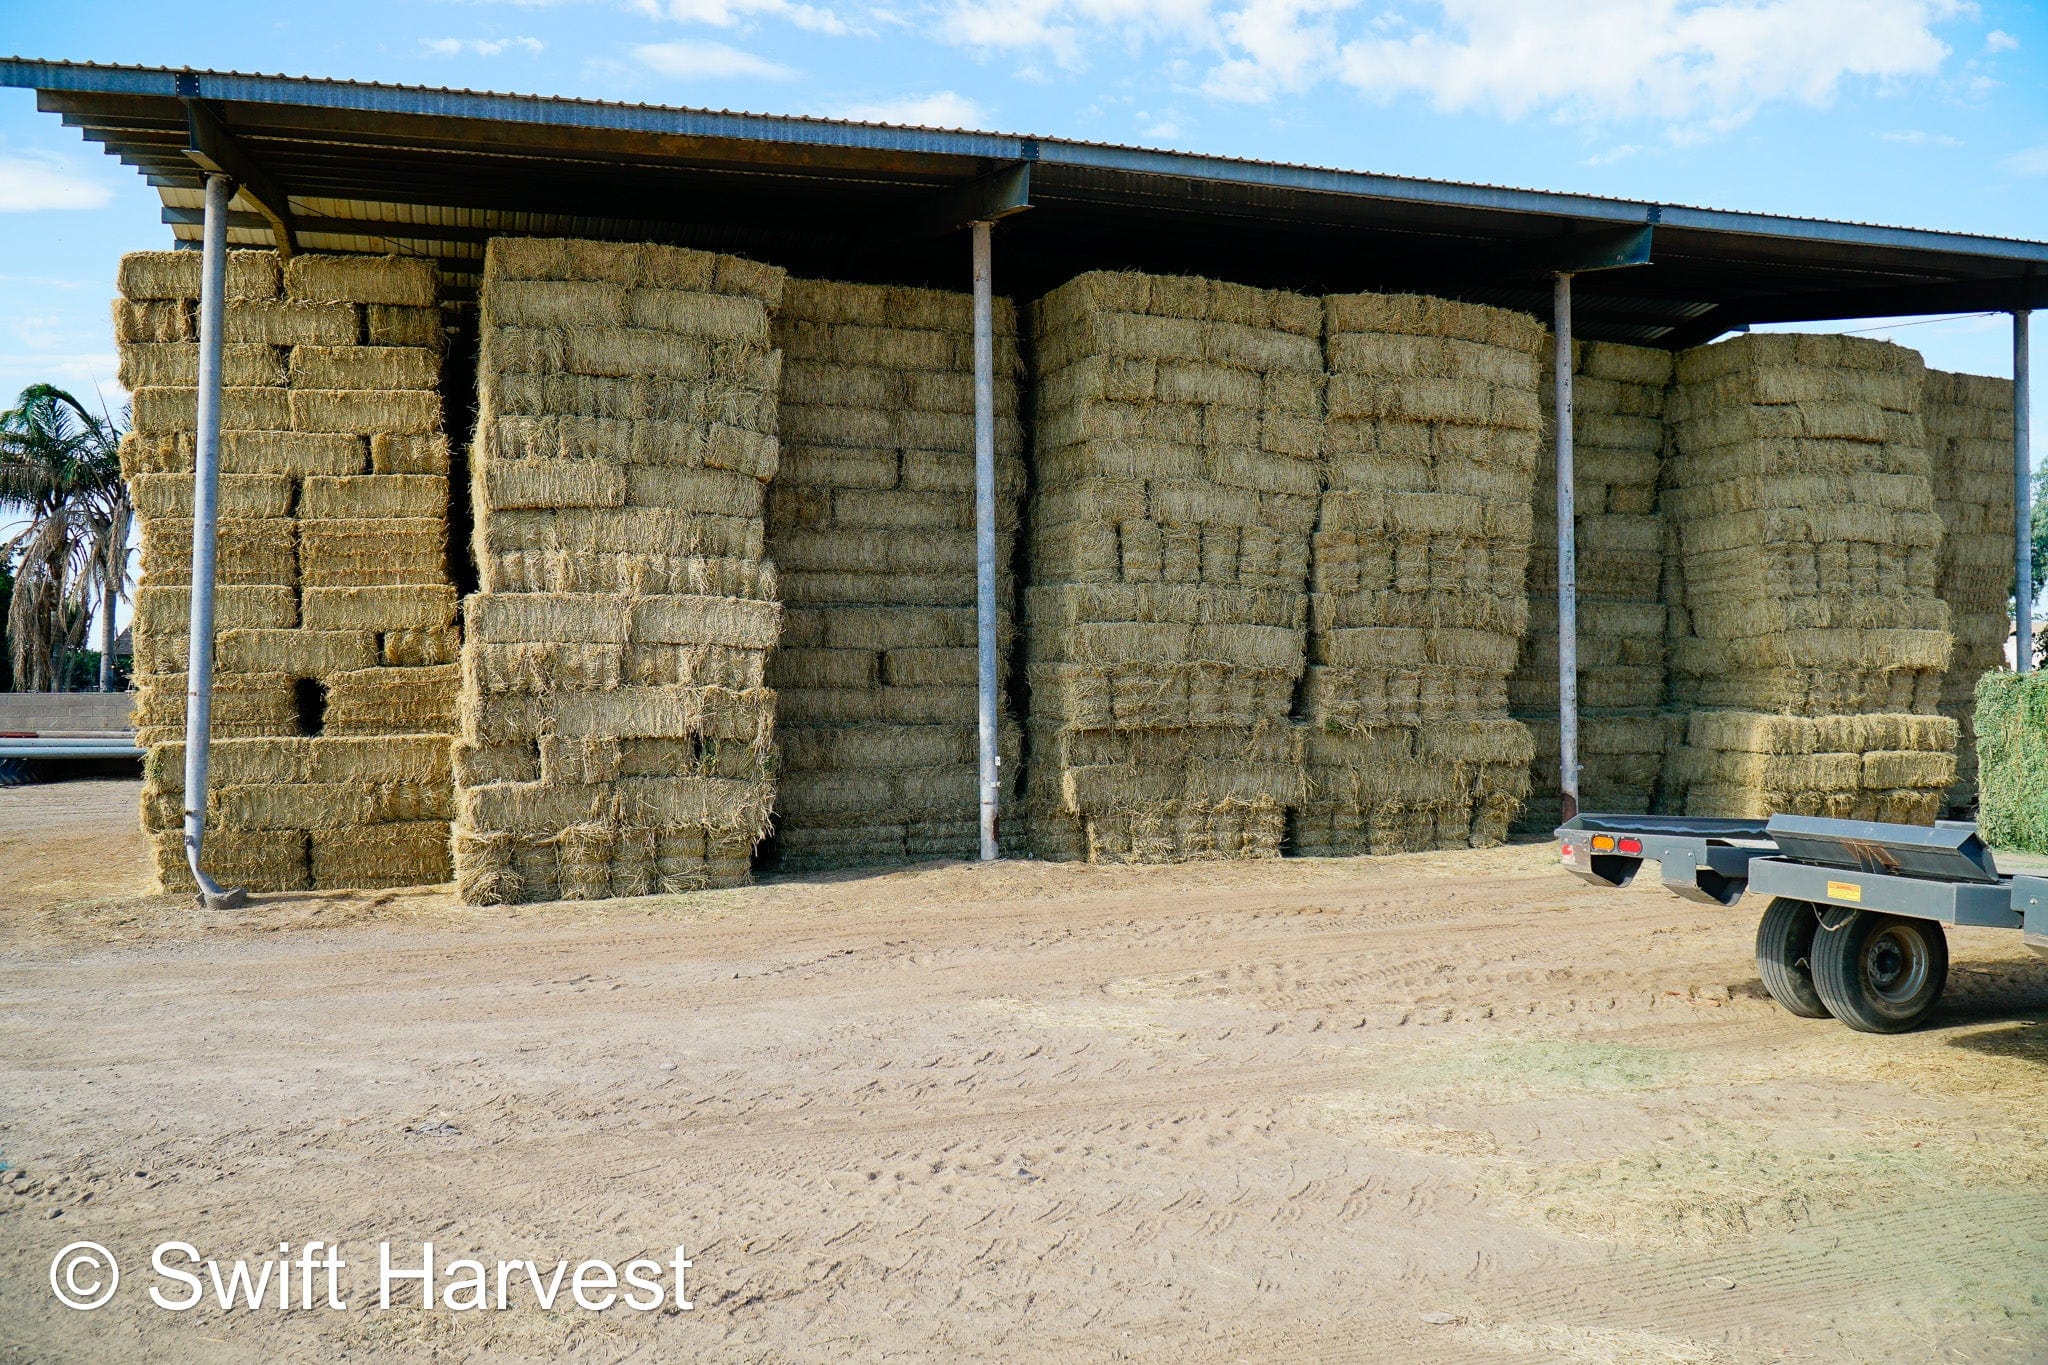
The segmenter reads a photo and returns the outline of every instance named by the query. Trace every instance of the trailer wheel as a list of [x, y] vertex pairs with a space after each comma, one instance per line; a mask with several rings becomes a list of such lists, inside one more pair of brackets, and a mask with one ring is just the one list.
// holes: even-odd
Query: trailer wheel
[[1866, 911], [1847, 911], [1821, 924], [1812, 948], [1813, 981], [1822, 999], [1837, 1018], [1859, 1032], [1893, 1033], [1911, 1030], [1925, 1019], [1943, 991], [1949, 964], [1944, 931], [1938, 922]]
[[1816, 989], [1810, 964], [1818, 922], [1819, 907], [1812, 902], [1780, 897], [1773, 899], [1759, 924], [1756, 940], [1756, 964], [1766, 990], [1777, 1003], [1796, 1016], [1813, 1019], [1830, 1017], [1830, 1010]]

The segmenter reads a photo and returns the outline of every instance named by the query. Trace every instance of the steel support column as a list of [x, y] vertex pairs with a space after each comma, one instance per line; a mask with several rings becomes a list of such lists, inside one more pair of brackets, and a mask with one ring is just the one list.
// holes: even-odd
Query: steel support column
[[1575, 481], [1574, 474], [1572, 304], [1572, 274], [1558, 272], [1554, 286], [1556, 508], [1559, 669], [1560, 801], [1562, 819], [1570, 820], [1579, 813], [1579, 730], [1577, 656]]
[[226, 262], [227, 211], [236, 189], [232, 178], [215, 172], [206, 176], [199, 316], [199, 356], [188, 658], [188, 688], [185, 739], [183, 843], [202, 906], [216, 910], [240, 903], [246, 897], [241, 890], [224, 890], [202, 870], [202, 848], [207, 804], [213, 652], [222, 365]]
[[977, 556], [978, 702], [980, 859], [991, 862], [1000, 856], [997, 833], [1000, 784], [998, 736], [998, 669], [994, 375], [990, 221], [971, 223], [974, 345], [976, 538]]
[[2032, 592], [2034, 568], [2031, 555], [2030, 362], [2030, 311], [2018, 310], [2013, 313], [2014, 442], [2015, 513], [2015, 616], [2016, 644], [2015, 665], [2018, 672], [2029, 672], [2032, 666]]

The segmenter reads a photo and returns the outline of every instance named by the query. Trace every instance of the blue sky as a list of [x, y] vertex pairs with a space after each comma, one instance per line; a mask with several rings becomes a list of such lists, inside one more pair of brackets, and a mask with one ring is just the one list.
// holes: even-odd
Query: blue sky
[[[2025, 237], [2048, 238], [2048, 19], [2038, 7], [1998, 0], [1440, 0], [438, 0], [358, 0], [333, 13], [231, 0], [201, 6], [0, 0], [0, 44], [20, 55], [235, 69], [944, 124], [1118, 141], [1407, 174]], [[168, 243], [152, 192], [17, 91], [0, 91], [0, 395], [45, 376], [117, 400], [107, 302], [119, 253]], [[2011, 339], [2004, 318], [1977, 318], [1887, 332], [1947, 367], [2007, 374]]]

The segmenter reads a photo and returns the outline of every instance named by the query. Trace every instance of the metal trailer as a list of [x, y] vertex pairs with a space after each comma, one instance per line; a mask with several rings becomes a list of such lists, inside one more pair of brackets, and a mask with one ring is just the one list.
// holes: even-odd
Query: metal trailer
[[1887, 1033], [1909, 1030], [1923, 1021], [1941, 996], [1949, 966], [1944, 925], [2015, 929], [2034, 952], [2048, 957], [2048, 864], [2003, 874], [1973, 823], [1942, 821], [1930, 827], [1782, 815], [1767, 820], [1581, 814], [1556, 829], [1564, 869], [1596, 887], [1629, 886], [1646, 862], [1656, 862], [1665, 888], [1688, 900], [1731, 907], [1750, 890], [1771, 897], [1756, 934], [1756, 960], [1765, 987], [1778, 1003], [1801, 1018], [1833, 1017], [1859, 1031]]

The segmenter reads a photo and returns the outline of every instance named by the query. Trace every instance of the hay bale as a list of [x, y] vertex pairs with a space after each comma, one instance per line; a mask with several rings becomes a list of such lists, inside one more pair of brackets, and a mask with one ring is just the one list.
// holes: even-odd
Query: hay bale
[[[208, 830], [203, 841], [204, 863], [209, 875], [221, 884], [272, 891], [314, 890], [308, 851], [308, 835], [302, 831], [278, 830]], [[157, 892], [191, 894], [197, 890], [188, 868], [180, 830], [153, 834], [150, 843], [157, 874]]]
[[[117, 288], [125, 300], [198, 300], [201, 291], [201, 254], [181, 251], [133, 252], [122, 257], [117, 274]], [[280, 270], [277, 254], [267, 251], [232, 250], [227, 253], [226, 296], [229, 301], [270, 300], [279, 296]]]
[[361, 826], [355, 829], [314, 831], [309, 834], [309, 868], [313, 885], [370, 888], [441, 885], [453, 879], [448, 823], [442, 819]]
[[409, 257], [299, 254], [284, 265], [283, 278], [285, 295], [292, 300], [311, 304], [390, 305], [427, 308], [437, 305], [437, 269], [433, 261]]

